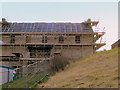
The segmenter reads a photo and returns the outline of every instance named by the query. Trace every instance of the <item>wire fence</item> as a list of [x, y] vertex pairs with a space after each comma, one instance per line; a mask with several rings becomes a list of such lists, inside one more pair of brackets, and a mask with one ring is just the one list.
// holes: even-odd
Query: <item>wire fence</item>
[[45, 78], [47, 77], [45, 76], [48, 76], [50, 70], [49, 65], [49, 61], [36, 61], [35, 63], [24, 66], [23, 66], [19, 68], [14, 69], [15, 73], [12, 75], [14, 76], [13, 81], [7, 83], [2, 85], [2, 88], [31, 88], [33, 87], [38, 83]]

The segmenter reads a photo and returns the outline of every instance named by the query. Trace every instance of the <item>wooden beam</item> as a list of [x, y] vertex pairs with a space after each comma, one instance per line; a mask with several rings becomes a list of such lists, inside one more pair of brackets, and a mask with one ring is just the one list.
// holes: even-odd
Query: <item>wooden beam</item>
[[23, 34], [24, 36], [24, 34], [33, 35], [41, 35], [45, 34], [50, 35], [59, 34], [57, 35], [61, 34], [65, 35], [68, 34], [66, 35], [72, 34], [70, 35], [83, 34], [97, 34], [97, 32], [3, 32], [0, 34], [4, 35], [8, 35], [13, 34], [19, 35]]
[[19, 45], [27, 46], [28, 45], [95, 45], [95, 43], [29, 43], [17, 44], [3, 43], [5, 44], [1, 44], [1, 46], [6, 46], [6, 45], [10, 46]]
[[27, 61], [30, 60], [40, 60], [38, 61], [45, 60], [50, 60], [52, 58], [20, 58], [19, 60]]

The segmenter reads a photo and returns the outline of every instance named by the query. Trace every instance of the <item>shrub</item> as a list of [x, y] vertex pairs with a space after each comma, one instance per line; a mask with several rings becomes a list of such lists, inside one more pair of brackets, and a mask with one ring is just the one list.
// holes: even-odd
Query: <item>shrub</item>
[[69, 59], [61, 55], [55, 55], [54, 58], [53, 57], [50, 61], [50, 64], [52, 71], [56, 72], [57, 71], [58, 72], [60, 70], [64, 70], [65, 67], [68, 63], [69, 65]]

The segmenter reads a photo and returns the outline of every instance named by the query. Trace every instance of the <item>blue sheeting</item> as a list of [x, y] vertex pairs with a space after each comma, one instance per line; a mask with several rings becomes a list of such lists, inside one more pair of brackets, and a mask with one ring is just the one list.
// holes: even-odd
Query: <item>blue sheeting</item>
[[10, 22], [9, 27], [2, 28], [2, 32], [91, 32], [91, 30], [86, 31], [85, 28], [87, 27], [81, 23], [11, 23]]
[[0, 66], [0, 68], [12, 69], [13, 69], [15, 68], [3, 66]]

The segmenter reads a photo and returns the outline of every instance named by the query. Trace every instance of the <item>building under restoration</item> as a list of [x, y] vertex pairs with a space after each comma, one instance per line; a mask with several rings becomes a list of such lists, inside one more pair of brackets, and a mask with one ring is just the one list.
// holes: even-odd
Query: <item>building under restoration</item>
[[46, 60], [48, 60], [56, 55], [61, 55], [65, 57], [67, 57], [72, 60], [75, 59], [76, 59], [92, 54], [94, 54], [98, 48], [99, 49], [102, 46], [106, 44], [104, 43], [95, 43], [100, 37], [104, 35], [105, 32], [94, 32], [92, 28], [94, 26], [98, 26], [96, 25], [100, 22], [96, 21], [91, 21], [89, 18], [87, 21], [80, 23], [41, 23], [43, 22], [37, 23], [15, 23], [9, 22], [9, 23], [4, 19], [3, 18], [1, 26], [2, 28], [2, 44], [1, 42], [2, 50], [2, 60], [3, 65], [11, 67], [19, 67], [25, 64], [25, 65], [35, 61]]
[[111, 45], [113, 47], [111, 48], [116, 48], [120, 47], [120, 39]]

